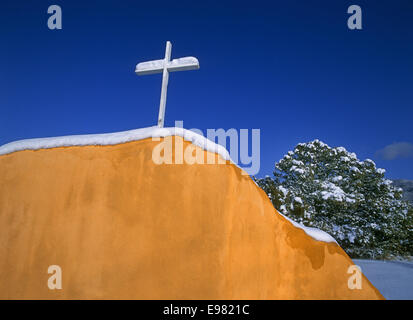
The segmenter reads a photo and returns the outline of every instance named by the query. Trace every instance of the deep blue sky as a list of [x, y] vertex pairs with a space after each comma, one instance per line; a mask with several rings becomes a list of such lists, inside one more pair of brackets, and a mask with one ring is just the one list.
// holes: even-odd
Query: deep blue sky
[[[172, 41], [172, 58], [193, 55], [199, 59], [201, 67], [198, 71], [172, 73], [170, 77], [165, 126], [173, 126], [175, 120], [184, 120], [184, 128], [225, 128], [261, 128], [261, 176], [271, 173], [274, 163], [297, 144], [318, 138], [332, 146], [344, 146], [362, 159], [371, 158], [387, 170], [387, 177], [413, 179], [412, 158], [385, 160], [375, 155], [377, 151], [395, 142], [413, 142], [413, 1], [330, 1], [184, 1], [2, 1], [0, 5], [0, 145], [14, 140], [38, 137], [111, 132], [156, 125], [160, 93], [161, 75], [137, 77], [133, 72], [136, 62], [163, 58], [166, 39]], [[347, 27], [347, 7], [352, 4], [360, 5], [363, 10], [363, 31], [350, 31]], [[53, 4], [61, 5], [63, 13], [63, 30], [47, 29], [47, 7]]]

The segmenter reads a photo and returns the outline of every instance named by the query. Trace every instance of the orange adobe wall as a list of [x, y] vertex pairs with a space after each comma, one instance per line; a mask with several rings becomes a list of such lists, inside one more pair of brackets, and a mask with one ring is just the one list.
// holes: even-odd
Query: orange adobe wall
[[[362, 290], [348, 288], [348, 269], [353, 263], [337, 244], [316, 241], [277, 213], [264, 192], [234, 164], [184, 164], [156, 165], [152, 160], [152, 150], [159, 142], [147, 139], [110, 146], [63, 147], [33, 151], [20, 151], [0, 156], [0, 299], [383, 299], [381, 295], [363, 275]], [[50, 290], [47, 285], [50, 276], [47, 272], [49, 265], [59, 265], [62, 270], [62, 290]], [[206, 157], [207, 151], [198, 150]], [[185, 141], [184, 146], [192, 145]]]

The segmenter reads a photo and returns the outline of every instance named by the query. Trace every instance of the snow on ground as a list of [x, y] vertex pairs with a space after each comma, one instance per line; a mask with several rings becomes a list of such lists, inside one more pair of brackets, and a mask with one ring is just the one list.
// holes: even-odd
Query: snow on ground
[[381, 293], [386, 299], [397, 300], [413, 300], [413, 262], [389, 261], [366, 260], [354, 259], [353, 262], [361, 268], [363, 272], [370, 281]]

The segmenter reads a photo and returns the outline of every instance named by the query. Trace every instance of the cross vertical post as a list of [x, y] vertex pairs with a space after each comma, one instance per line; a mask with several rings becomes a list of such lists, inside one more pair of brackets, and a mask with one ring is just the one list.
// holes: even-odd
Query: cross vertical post
[[168, 65], [170, 61], [172, 45], [170, 41], [167, 41], [166, 45], [164, 62], [163, 69], [162, 85], [160, 101], [158, 120], [158, 127], [162, 128], [163, 126], [164, 128], [165, 109], [166, 103], [167, 89], [169, 77]]

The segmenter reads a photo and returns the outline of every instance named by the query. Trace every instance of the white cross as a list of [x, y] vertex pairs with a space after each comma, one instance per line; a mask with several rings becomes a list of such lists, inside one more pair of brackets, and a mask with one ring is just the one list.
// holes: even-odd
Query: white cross
[[170, 60], [171, 55], [171, 51], [172, 45], [170, 41], [167, 41], [166, 46], [165, 55], [164, 59], [150, 61], [139, 63], [136, 66], [135, 73], [138, 75], [145, 75], [150, 74], [159, 73], [163, 72], [162, 85], [158, 121], [158, 127], [163, 127], [164, 123], [166, 100], [168, 80], [169, 76], [169, 72], [178, 71], [183, 71], [190, 70], [199, 69], [199, 63], [196, 57], [186, 57]]

